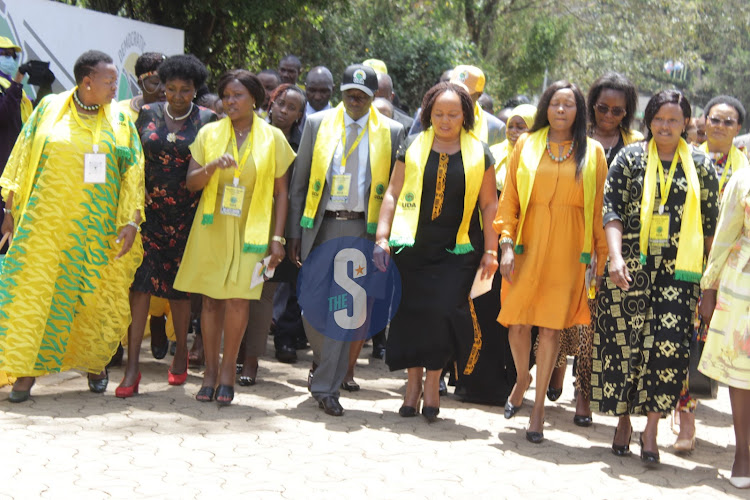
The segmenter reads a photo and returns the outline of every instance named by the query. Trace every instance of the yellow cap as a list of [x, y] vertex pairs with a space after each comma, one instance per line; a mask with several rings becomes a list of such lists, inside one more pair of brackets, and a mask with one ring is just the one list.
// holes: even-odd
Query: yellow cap
[[385, 63], [381, 60], [377, 59], [367, 59], [362, 64], [370, 67], [374, 69], [378, 73], [384, 74], [388, 74], [387, 67]]
[[458, 65], [453, 71], [450, 82], [453, 83], [462, 85], [467, 88], [468, 92], [471, 94], [483, 92], [485, 84], [485, 75], [478, 67], [466, 65]]
[[13, 43], [9, 38], [5, 37], [0, 37], [0, 48], [5, 49], [14, 49], [16, 53], [18, 53], [22, 52], [22, 48], [18, 46]]

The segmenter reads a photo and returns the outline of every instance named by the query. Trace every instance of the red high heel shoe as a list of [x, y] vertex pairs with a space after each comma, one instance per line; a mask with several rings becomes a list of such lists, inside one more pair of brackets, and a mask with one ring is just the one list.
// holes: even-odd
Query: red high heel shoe
[[141, 373], [139, 372], [136, 380], [134, 384], [130, 386], [122, 386], [122, 384], [116, 388], [115, 392], [115, 396], [119, 398], [126, 398], [131, 397], [139, 392], [139, 385], [141, 378]]
[[171, 365], [168, 371], [168, 384], [174, 386], [178, 386], [183, 385], [186, 381], [188, 374], [188, 364], [186, 361], [185, 369], [183, 373], [179, 374], [174, 374], [171, 370]]

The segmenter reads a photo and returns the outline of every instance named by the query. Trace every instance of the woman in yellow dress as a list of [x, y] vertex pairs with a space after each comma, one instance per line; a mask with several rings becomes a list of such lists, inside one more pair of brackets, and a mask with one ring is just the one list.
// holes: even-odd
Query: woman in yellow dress
[[12, 235], [12, 243], [0, 269], [0, 370], [18, 378], [8, 399], [13, 403], [27, 400], [36, 376], [78, 368], [89, 373], [89, 387], [92, 392], [105, 392], [108, 380], [105, 368], [130, 321], [128, 287], [142, 258], [142, 244], [137, 232], [143, 216], [144, 193], [143, 158], [139, 139], [131, 118], [112, 101], [115, 94], [118, 74], [111, 58], [102, 52], [88, 51], [80, 56], [73, 67], [77, 86], [71, 91], [47, 97], [34, 112], [22, 130], [0, 181], [8, 207], [1, 233]]
[[700, 313], [710, 325], [699, 368], [702, 373], [729, 386], [736, 440], [734, 461], [730, 483], [738, 488], [750, 488], [750, 318], [748, 314], [750, 307], [750, 169], [745, 168], [736, 172], [727, 184], [722, 200], [716, 233], [701, 284], [703, 295], [700, 306]]
[[[288, 182], [286, 172], [296, 156], [281, 131], [256, 117], [254, 108], [264, 100], [265, 91], [255, 75], [245, 70], [233, 70], [220, 77], [218, 91], [227, 117], [201, 128], [191, 148], [192, 157], [188, 171], [187, 186], [192, 192], [204, 189], [174, 286], [176, 290], [204, 294], [201, 318], [206, 368], [203, 383], [195, 399], [204, 402], [212, 401], [215, 393], [218, 405], [229, 405], [234, 396], [235, 363], [249, 316], [249, 301], [260, 299], [263, 284], [251, 288], [251, 280], [255, 266], [270, 252], [269, 268], [274, 269], [285, 257], [283, 236], [288, 204]], [[223, 359], [219, 370], [219, 356], [222, 329], [225, 335]]]

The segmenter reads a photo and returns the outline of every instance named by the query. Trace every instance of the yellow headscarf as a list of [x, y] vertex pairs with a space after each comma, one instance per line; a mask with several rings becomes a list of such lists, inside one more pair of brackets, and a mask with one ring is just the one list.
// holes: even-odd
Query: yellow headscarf
[[[500, 143], [490, 147], [491, 152], [495, 161], [496, 185], [498, 191], [502, 191], [507, 173], [507, 159], [512, 149], [511, 144], [507, 138]], [[537, 110], [535, 106], [528, 104], [521, 104], [513, 109], [507, 121], [516, 116], [522, 118], [529, 129], [532, 127], [536, 114]]]

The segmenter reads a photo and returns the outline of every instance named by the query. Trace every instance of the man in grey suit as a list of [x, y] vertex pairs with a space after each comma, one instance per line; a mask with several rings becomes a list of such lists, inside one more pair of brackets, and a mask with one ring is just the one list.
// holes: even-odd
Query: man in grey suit
[[[308, 116], [302, 135], [290, 189], [290, 205], [287, 226], [289, 258], [300, 266], [315, 247], [334, 238], [349, 236], [373, 239], [375, 235], [367, 233], [368, 208], [370, 196], [382, 196], [380, 188], [377, 195], [371, 192], [372, 178], [377, 174], [370, 160], [371, 147], [376, 148], [380, 139], [372, 137], [372, 118], [388, 128], [390, 141], [390, 151], [381, 156], [391, 158], [387, 167], [389, 175], [396, 160], [396, 152], [404, 137], [403, 125], [383, 116], [371, 107], [374, 94], [378, 87], [377, 76], [372, 68], [361, 65], [351, 65], [345, 71], [341, 82], [342, 103], [339, 107]], [[303, 320], [307, 336], [313, 348], [315, 368], [310, 386], [311, 393], [328, 415], [341, 416], [344, 412], [339, 402], [339, 389], [345, 377], [349, 363], [350, 343], [325, 336], [314, 328], [305, 318], [303, 310]], [[321, 182], [315, 177], [313, 158], [317, 148], [334, 151]], [[320, 193], [315, 212], [305, 217], [305, 207]], [[340, 123], [333, 119], [336, 113], [343, 113], [344, 129], [333, 130], [335, 124]], [[332, 184], [336, 184], [338, 196], [332, 196]]]

